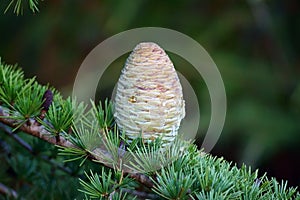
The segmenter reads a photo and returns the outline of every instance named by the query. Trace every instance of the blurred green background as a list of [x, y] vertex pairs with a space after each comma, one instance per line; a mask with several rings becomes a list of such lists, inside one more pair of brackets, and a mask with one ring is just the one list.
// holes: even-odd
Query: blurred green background
[[[279, 179], [288, 179], [290, 186], [300, 186], [300, 59], [299, 55], [300, 43], [300, 2], [296, 0], [281, 1], [277, 0], [263, 0], [234, 1], [215, 0], [207, 1], [185, 0], [160, 1], [154, 0], [132, 0], [128, 1], [114, 0], [88, 0], [45, 0], [39, 4], [40, 12], [36, 14], [25, 12], [24, 16], [16, 16], [11, 11], [0, 15], [0, 55], [6, 63], [18, 63], [24, 70], [27, 77], [37, 76], [38, 81], [45, 84], [49, 83], [59, 89], [66, 96], [70, 94], [73, 82], [77, 71], [85, 57], [94, 47], [107, 38], [122, 31], [134, 28], [150, 26], [169, 28], [179, 31], [191, 37], [200, 43], [209, 53], [219, 68], [226, 88], [228, 104], [227, 116], [225, 126], [219, 141], [211, 153], [239, 164], [245, 163]], [[192, 69], [187, 62], [170, 53], [171, 58], [178, 69], [191, 83], [199, 98], [201, 113], [201, 128], [197, 142], [201, 146], [202, 140], [208, 124], [210, 106], [208, 93], [201, 77], [194, 76]], [[101, 98], [109, 97], [115, 80], [102, 80]], [[126, 55], [113, 63], [118, 67], [108, 72], [114, 74], [117, 80]], [[0, 12], [5, 11], [6, 4], [1, 2]]]

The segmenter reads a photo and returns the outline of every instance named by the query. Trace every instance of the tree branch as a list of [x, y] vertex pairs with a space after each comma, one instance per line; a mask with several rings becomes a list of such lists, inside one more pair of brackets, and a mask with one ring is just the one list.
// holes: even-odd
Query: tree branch
[[146, 192], [134, 190], [128, 189], [123, 188], [125, 189], [123, 189], [121, 190], [127, 193], [131, 194], [138, 197], [142, 199], [159, 199], [159, 196], [155, 194], [148, 193]]
[[151, 179], [147, 176], [143, 174], [137, 173], [132, 173], [134, 174], [129, 174], [130, 177], [136, 180], [149, 188], [151, 188], [155, 185], [154, 184]]
[[[29, 123], [25, 123], [18, 128], [18, 130], [38, 138], [47, 142], [51, 144], [56, 145], [63, 147], [70, 148], [79, 148], [72, 144], [71, 142], [60, 136], [60, 140], [57, 140], [53, 134], [48, 131], [34, 119], [30, 119]], [[150, 178], [143, 174], [135, 173], [126, 173], [132, 178], [139, 182], [141, 184], [149, 188], [152, 188], [154, 184], [152, 180]], [[9, 118], [8, 119], [9, 115], [8, 113], [4, 111], [3, 107], [0, 106], [0, 122], [10, 127], [16, 127], [17, 121], [13, 119]], [[103, 164], [104, 165], [111, 168], [112, 167], [108, 164], [102, 161], [102, 159], [94, 156], [95, 155], [89, 154], [88, 158], [93, 161], [97, 160], [96, 161]], [[31, 147], [30, 147], [22, 141], [21, 143], [20, 139], [22, 139], [18, 137], [19, 139], [15, 139], [16, 135], [12, 134], [14, 137], [14, 139], [18, 142], [25, 148], [29, 151], [32, 151]], [[3, 129], [3, 127], [0, 127], [1, 128]]]
[[[29, 123], [25, 123], [21, 126], [18, 129], [33, 136], [43, 140], [49, 143], [60, 146], [74, 148], [75, 146], [70, 142], [64, 138], [60, 137], [60, 140], [58, 140], [49, 132], [42, 126], [35, 120], [33, 119], [29, 119]], [[3, 109], [0, 105], [0, 122], [1, 122], [9, 126], [14, 128], [17, 127], [17, 121], [13, 119], [8, 118], [9, 116], [9, 114], [3, 110]]]

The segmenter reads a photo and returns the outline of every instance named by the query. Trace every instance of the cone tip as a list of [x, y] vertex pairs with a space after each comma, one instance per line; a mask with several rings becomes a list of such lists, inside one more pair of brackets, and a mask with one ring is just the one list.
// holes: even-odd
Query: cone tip
[[142, 42], [138, 44], [137, 44], [135, 48], [134, 47], [134, 51], [140, 50], [143, 49], [151, 49], [156, 50], [154, 49], [161, 50], [163, 49], [157, 44], [153, 42]]

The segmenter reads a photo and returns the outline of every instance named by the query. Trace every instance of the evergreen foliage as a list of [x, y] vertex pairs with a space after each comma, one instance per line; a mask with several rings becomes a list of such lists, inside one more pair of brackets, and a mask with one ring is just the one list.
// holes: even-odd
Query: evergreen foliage
[[[22, 71], [17, 67], [0, 63], [0, 126], [2, 130], [0, 136], [1, 164], [0, 177], [1, 183], [7, 185], [15, 190], [19, 198], [32, 199], [84, 199], [204, 199], [296, 199], [300, 200], [300, 195], [295, 188], [289, 188], [284, 181], [279, 182], [273, 178], [269, 178], [265, 175], [259, 177], [258, 170], [254, 171], [244, 165], [240, 168], [222, 158], [217, 158], [198, 150], [196, 146], [178, 138], [171, 146], [163, 146], [159, 139], [147, 144], [143, 143], [142, 138], [138, 138], [132, 142], [128, 142], [124, 134], [119, 132], [113, 120], [113, 104], [107, 100], [104, 105], [91, 102], [92, 106], [89, 111], [84, 103], [78, 103], [70, 98], [64, 99], [52, 88], [38, 84], [34, 79], [24, 79]], [[43, 111], [44, 93], [48, 90], [52, 90], [53, 100], [48, 110]], [[7, 196], [0, 196], [0, 199], [13, 199], [13, 195], [6, 193]], [[28, 153], [23, 152], [22, 148], [26, 149]], [[48, 142], [43, 142], [38, 137]], [[53, 144], [57, 145], [58, 150]]]

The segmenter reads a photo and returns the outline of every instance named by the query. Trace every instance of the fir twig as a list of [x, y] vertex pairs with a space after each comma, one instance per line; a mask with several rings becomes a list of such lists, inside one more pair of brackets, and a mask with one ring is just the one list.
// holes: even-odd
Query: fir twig
[[158, 195], [147, 192], [135, 190], [127, 189], [123, 189], [121, 190], [127, 193], [131, 194], [138, 197], [142, 199], [159, 199], [159, 196]]
[[[25, 124], [19, 127], [19, 131], [20, 130], [28, 134], [43, 140], [51, 144], [52, 144], [69, 149], [73, 148], [78, 149], [78, 147], [76, 146], [68, 140], [62, 137], [59, 142], [53, 136], [53, 134], [49, 132], [44, 128], [42, 126], [36, 125], [39, 123], [33, 123], [29, 126]], [[150, 187], [154, 186], [153, 185], [152, 181], [145, 175], [141, 174], [131, 174], [130, 176], [139, 182], [143, 185]], [[7, 114], [0, 105], [0, 123], [1, 122], [11, 127], [15, 127], [15, 120], [11, 119], [3, 118], [1, 116], [6, 116]], [[94, 155], [90, 154], [89, 154], [87, 158], [93, 161], [98, 161], [105, 165], [105, 163], [102, 163], [100, 158], [97, 159]], [[111, 167], [110, 165], [107, 167]]]
[[[74, 147], [74, 145], [70, 142], [63, 138], [59, 141], [58, 142], [54, 136], [53, 138], [53, 134], [48, 131], [42, 126], [35, 125], [38, 124], [36, 120], [32, 119], [28, 119], [32, 122], [29, 123], [29, 125], [25, 124], [23, 124], [20, 126], [18, 126], [18, 130], [20, 130], [26, 133], [41, 139], [49, 143], [56, 145], [67, 147]], [[3, 109], [0, 105], [0, 122], [1, 122], [11, 127], [16, 128], [16, 124], [19, 123], [14, 119], [9, 119], [9, 114], [3, 110]]]
[[152, 188], [154, 186], [154, 182], [146, 175], [138, 173], [132, 173], [134, 174], [129, 174], [129, 178], [130, 177], [136, 180], [142, 184], [149, 188]]

